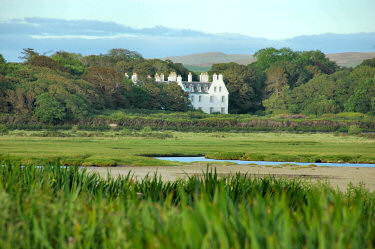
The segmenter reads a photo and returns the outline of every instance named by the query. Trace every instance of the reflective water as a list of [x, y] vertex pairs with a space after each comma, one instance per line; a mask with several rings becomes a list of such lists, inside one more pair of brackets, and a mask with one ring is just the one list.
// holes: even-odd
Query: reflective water
[[263, 161], [253, 161], [231, 160], [224, 160], [208, 159], [204, 157], [156, 157], [157, 159], [171, 161], [186, 162], [190, 163], [191, 162], [215, 162], [213, 161], [222, 162], [232, 162], [238, 164], [246, 164], [267, 165], [273, 165], [292, 164], [300, 166], [307, 166], [313, 164], [317, 166], [326, 166], [347, 167], [375, 167], [375, 164], [366, 164], [344, 163], [312, 163], [290, 162], [285, 162]]

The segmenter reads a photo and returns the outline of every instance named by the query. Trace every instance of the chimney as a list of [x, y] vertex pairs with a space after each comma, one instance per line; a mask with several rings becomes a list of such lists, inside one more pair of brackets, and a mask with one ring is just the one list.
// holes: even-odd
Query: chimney
[[164, 82], [164, 74], [162, 72], [160, 75], [160, 81], [163, 82]]
[[192, 76], [191, 72], [189, 72], [188, 77], [188, 82], [192, 82]]
[[180, 75], [178, 75], [177, 80], [178, 83], [182, 83], [182, 76]]
[[213, 75], [213, 80], [211, 81], [216, 82], [217, 80], [217, 74], [215, 72]]
[[156, 82], [160, 82], [160, 77], [158, 73], [156, 73], [155, 76], [155, 80]]
[[171, 82], [176, 82], [177, 81], [176, 72], [171, 72], [169, 76], [168, 77], [168, 81]]
[[131, 78], [134, 84], [138, 83], [137, 82], [137, 74], [135, 73], [134, 72]]
[[218, 75], [218, 80], [221, 81], [223, 81], [223, 75], [221, 74]]
[[203, 82], [203, 73], [201, 73], [200, 76], [199, 81], [202, 82]]
[[209, 82], [209, 77], [208, 72], [206, 72], [204, 78], [204, 82]]

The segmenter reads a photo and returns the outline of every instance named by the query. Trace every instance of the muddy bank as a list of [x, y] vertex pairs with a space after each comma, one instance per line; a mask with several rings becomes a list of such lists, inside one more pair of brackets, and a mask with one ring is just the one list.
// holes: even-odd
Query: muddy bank
[[[329, 181], [332, 186], [345, 190], [350, 182], [356, 186], [360, 183], [364, 183], [366, 188], [372, 191], [375, 191], [375, 168], [334, 167], [305, 167], [283, 166], [278, 166], [240, 165], [210, 165], [208, 169], [215, 169], [219, 175], [225, 175], [234, 174], [238, 172], [245, 174], [257, 175], [259, 176], [272, 175], [277, 177], [292, 178], [299, 178], [310, 181]], [[157, 172], [161, 176], [163, 180], [175, 180], [180, 178], [184, 178], [190, 175], [200, 175], [207, 170], [207, 165], [198, 163], [182, 166], [132, 166], [110, 167], [89, 167], [86, 169], [90, 172], [97, 172], [106, 178], [108, 171], [112, 176], [125, 175], [131, 171], [135, 177], [141, 178], [146, 176], [148, 174], [153, 174]]]

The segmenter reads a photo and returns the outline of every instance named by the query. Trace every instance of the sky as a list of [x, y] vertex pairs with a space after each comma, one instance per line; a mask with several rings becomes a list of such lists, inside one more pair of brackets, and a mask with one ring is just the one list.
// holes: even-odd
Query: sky
[[163, 26], [178, 29], [188, 29], [212, 33], [236, 33], [256, 37], [272, 39], [284, 39], [302, 35], [333, 33], [346, 34], [364, 32], [375, 32], [375, 0], [106, 0], [102, 1], [96, 0], [0, 0], [0, 21], [5, 22], [14, 19], [21, 19], [29, 17], [50, 18], [69, 20], [94, 20], [106, 22], [112, 22], [138, 29], [159, 26]]

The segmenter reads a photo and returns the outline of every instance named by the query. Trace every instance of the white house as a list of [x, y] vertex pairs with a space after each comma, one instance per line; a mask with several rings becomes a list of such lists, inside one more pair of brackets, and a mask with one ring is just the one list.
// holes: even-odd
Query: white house
[[162, 73], [161, 75], [155, 74], [155, 82], [175, 82], [185, 91], [189, 93], [189, 97], [192, 104], [195, 109], [200, 109], [206, 113], [219, 113], [228, 114], [228, 101], [229, 93], [224, 83], [222, 74], [217, 75], [216, 72], [212, 77], [212, 82], [209, 82], [209, 77], [208, 73], [201, 73], [199, 82], [192, 82], [192, 73], [189, 73], [187, 81], [182, 81], [181, 75], [177, 76], [175, 72], [172, 72], [168, 77], [168, 81], [164, 81], [164, 76]]

